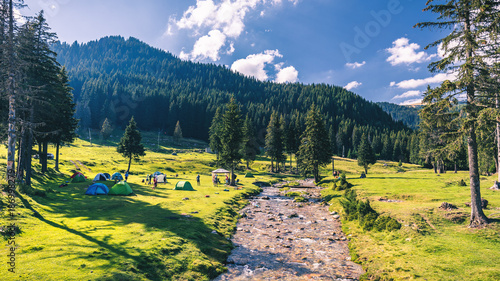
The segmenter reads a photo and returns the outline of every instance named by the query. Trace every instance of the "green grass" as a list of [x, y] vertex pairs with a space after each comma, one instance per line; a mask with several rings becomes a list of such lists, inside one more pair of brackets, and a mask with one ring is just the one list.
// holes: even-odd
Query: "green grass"
[[[350, 246], [353, 259], [362, 264], [367, 273], [363, 278], [389, 280], [500, 280], [500, 273], [497, 262], [500, 258], [500, 192], [487, 189], [494, 183], [494, 177], [481, 177], [481, 196], [489, 201], [489, 205], [485, 212], [492, 222], [488, 227], [481, 229], [467, 228], [471, 209], [463, 204], [470, 201], [470, 187], [458, 186], [461, 179], [468, 183], [468, 172], [460, 172], [456, 174], [449, 172], [439, 175], [434, 174], [433, 171], [419, 169], [415, 166], [403, 165], [406, 172], [394, 173], [392, 165], [384, 166], [379, 162], [369, 172], [367, 179], [360, 179], [358, 171], [347, 178], [352, 183], [358, 194], [358, 198], [368, 198], [373, 208], [378, 212], [396, 218], [403, 226], [401, 230], [390, 232], [364, 232], [357, 221], [342, 221], [343, 229], [350, 239]], [[343, 193], [325, 189], [322, 194], [330, 200], [331, 209], [343, 213], [338, 200]], [[337, 165], [349, 171], [355, 171], [356, 167], [349, 161], [338, 161]], [[458, 210], [448, 211], [438, 209], [442, 202], [448, 202], [457, 206]], [[378, 201], [382, 198], [401, 202], [390, 202]], [[397, 167], [397, 162], [391, 164]]]
[[[16, 274], [4, 274], [2, 280], [197, 280], [208, 280], [225, 271], [223, 263], [233, 247], [228, 239], [233, 232], [238, 215], [236, 211], [246, 205], [245, 195], [256, 193], [260, 189], [251, 183], [262, 178], [256, 173], [257, 179], [244, 179], [243, 173], [237, 174], [241, 184], [239, 190], [222, 186], [212, 186], [210, 173], [215, 167], [209, 164], [215, 161], [213, 155], [186, 149], [178, 149], [178, 156], [148, 150], [145, 158], [132, 164], [128, 182], [135, 192], [135, 196], [88, 196], [83, 194], [94, 176], [100, 172], [125, 171], [128, 162], [118, 154], [113, 146], [91, 145], [85, 141], [79, 140], [70, 146], [61, 148], [60, 174], [52, 169], [45, 175], [34, 173], [34, 189], [47, 191], [45, 196], [34, 196], [22, 195], [19, 201], [17, 222], [23, 232], [16, 236]], [[79, 165], [80, 171], [90, 179], [83, 183], [70, 183], [64, 187], [59, 187], [60, 183], [65, 183], [76, 168], [69, 160], [82, 162], [90, 171]], [[160, 183], [156, 190], [141, 182], [147, 175], [157, 171], [167, 172], [168, 184]], [[191, 182], [196, 191], [173, 191], [176, 181], [187, 180]], [[7, 212], [3, 212], [0, 224], [4, 226], [7, 222]], [[201, 185], [197, 187], [195, 178], [198, 172], [201, 176]], [[7, 263], [1, 262], [0, 270], [7, 272]], [[112, 186], [113, 182], [107, 181], [107, 185]], [[53, 161], [49, 161], [49, 166], [53, 167]]]
[[[8, 274], [6, 261], [7, 247], [1, 251], [0, 266], [3, 280], [209, 280], [225, 270], [223, 263], [233, 247], [228, 239], [234, 230], [238, 216], [237, 211], [246, 204], [245, 195], [259, 191], [252, 181], [271, 183], [299, 179], [296, 175], [269, 173], [270, 163], [266, 158], [261, 158], [252, 165], [254, 178], [244, 178], [245, 171], [241, 168], [237, 173], [241, 189], [212, 186], [210, 172], [216, 168], [214, 155], [200, 152], [205, 144], [191, 140], [178, 146], [163, 140], [158, 149], [156, 133], [144, 133], [144, 142], [147, 148], [147, 156], [132, 164], [129, 183], [135, 192], [135, 196], [87, 196], [83, 194], [90, 181], [61, 187], [77, 167], [69, 160], [82, 162], [90, 171], [80, 166], [80, 171], [90, 178], [101, 172], [125, 172], [128, 162], [116, 152], [117, 136], [106, 142], [94, 142], [92, 146], [86, 140], [77, 140], [73, 145], [62, 147], [60, 173], [50, 169], [46, 175], [38, 174], [39, 165], [35, 165], [34, 188], [46, 196], [23, 196], [18, 200], [17, 222], [22, 232], [16, 236], [16, 274]], [[336, 158], [335, 167], [347, 174], [348, 181], [354, 185], [360, 199], [369, 198], [372, 206], [379, 214], [394, 217], [404, 226], [397, 232], [364, 232], [356, 221], [343, 221], [343, 228], [349, 238], [352, 258], [363, 265], [367, 273], [365, 278], [388, 280], [500, 280], [497, 262], [500, 257], [500, 192], [487, 189], [494, 182], [494, 177], [481, 177], [482, 195], [490, 204], [485, 214], [495, 220], [485, 229], [471, 229], [467, 227], [469, 208], [464, 205], [470, 198], [469, 186], [462, 187], [458, 184], [462, 178], [468, 183], [467, 172], [449, 173], [438, 176], [415, 165], [379, 162], [370, 168], [366, 179], [358, 178], [364, 168], [358, 166], [354, 160]], [[159, 185], [155, 191], [141, 181], [154, 171], [166, 172], [169, 183]], [[326, 188], [322, 195], [331, 203], [331, 209], [342, 213], [338, 201], [343, 193]], [[175, 183], [181, 180], [189, 180], [196, 191], [173, 191]], [[0, 178], [4, 178], [6, 149], [0, 149]], [[449, 212], [437, 209], [443, 201], [457, 205], [459, 209]], [[8, 212], [4, 209], [0, 218], [0, 225], [6, 225]], [[332, 185], [333, 177], [326, 177], [320, 185], [327, 187]], [[196, 174], [201, 174], [201, 186], [196, 185]], [[332, 174], [328, 167], [322, 170], [323, 175]], [[380, 198], [402, 202], [382, 202]], [[51, 146], [48, 151], [55, 154], [55, 149]], [[49, 167], [53, 168], [53, 161], [49, 161]]]

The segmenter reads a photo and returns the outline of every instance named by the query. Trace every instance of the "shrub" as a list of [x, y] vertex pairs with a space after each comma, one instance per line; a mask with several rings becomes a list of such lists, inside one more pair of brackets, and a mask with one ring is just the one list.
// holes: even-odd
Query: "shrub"
[[300, 196], [300, 193], [298, 192], [293, 191], [291, 192], [287, 192], [285, 195], [285, 196], [290, 197], [295, 197]]
[[396, 220], [394, 218], [390, 218], [386, 225], [386, 230], [389, 231], [398, 230], [400, 229], [402, 225]]

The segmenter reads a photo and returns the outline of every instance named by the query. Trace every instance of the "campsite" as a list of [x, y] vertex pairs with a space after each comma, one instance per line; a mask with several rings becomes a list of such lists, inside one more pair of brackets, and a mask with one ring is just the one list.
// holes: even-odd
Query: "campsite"
[[[145, 157], [132, 167], [128, 183], [133, 191], [132, 195], [84, 195], [98, 173], [122, 173], [127, 164], [108, 143], [90, 145], [88, 141], [79, 140], [61, 150], [61, 173], [51, 170], [46, 176], [36, 175], [36, 190], [44, 191], [43, 196], [23, 195], [19, 199], [18, 222], [22, 231], [16, 239], [20, 246], [18, 254], [23, 259], [18, 264], [19, 275], [7, 280], [29, 279], [76, 280], [142, 280], [161, 280], [167, 276], [180, 280], [206, 280], [214, 278], [225, 271], [225, 260], [233, 247], [229, 240], [236, 228], [238, 210], [247, 204], [244, 198], [261, 190], [254, 182], [278, 183], [295, 182], [297, 175], [268, 173], [270, 162], [263, 157], [252, 165], [252, 179], [244, 169], [237, 173], [241, 184], [237, 190], [223, 184], [214, 187], [212, 180], [214, 154], [205, 153], [195, 148], [196, 141], [184, 148], [162, 147], [158, 153], [153, 145]], [[352, 260], [361, 263], [370, 274], [390, 278], [424, 278], [444, 280], [455, 280], [473, 273], [480, 280], [490, 280], [500, 277], [495, 269], [500, 251], [497, 224], [485, 229], [470, 229], [466, 228], [468, 208], [463, 204], [468, 199], [468, 187], [460, 187], [457, 183], [468, 176], [466, 172], [438, 174], [415, 165], [404, 164], [402, 173], [397, 163], [387, 162], [375, 164], [366, 180], [358, 178], [363, 170], [353, 160], [337, 158], [336, 165], [347, 174], [362, 198], [369, 198], [376, 210], [395, 217], [403, 224], [401, 230], [393, 232], [364, 232], [356, 222], [342, 220], [342, 226], [350, 246]], [[343, 192], [331, 190], [331, 177], [327, 177], [320, 185], [324, 186], [323, 197], [330, 202], [330, 211], [342, 212], [339, 202]], [[500, 195], [498, 191], [485, 189], [484, 196], [490, 202], [485, 214], [494, 219], [499, 217]], [[165, 172], [169, 182], [159, 183], [156, 191], [141, 180], [156, 171]], [[61, 183], [69, 181], [74, 173], [73, 159], [78, 159], [86, 168], [79, 170], [88, 177], [84, 182], [68, 182], [67, 186], [59, 187]], [[457, 205], [459, 209], [449, 212], [438, 209], [443, 200]], [[190, 182], [195, 191], [175, 190], [177, 182]], [[154, 134], [144, 133], [145, 143], [154, 138]], [[492, 183], [495, 177], [482, 177], [483, 183]], [[95, 182], [113, 187], [114, 180]], [[201, 186], [196, 185], [196, 174], [201, 176]], [[179, 154], [175, 158], [170, 155], [173, 149]], [[380, 199], [395, 200], [393, 204]], [[7, 270], [3, 263], [0, 270]], [[451, 220], [449, 215], [460, 219]]]

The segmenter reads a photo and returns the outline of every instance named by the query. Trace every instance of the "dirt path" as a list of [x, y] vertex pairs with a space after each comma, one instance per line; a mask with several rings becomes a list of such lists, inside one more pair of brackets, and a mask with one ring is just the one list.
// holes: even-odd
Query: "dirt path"
[[294, 188], [289, 191], [304, 191], [308, 193], [309, 203], [295, 203], [292, 199], [281, 195], [277, 187], [263, 187], [264, 191], [260, 195], [250, 199], [250, 204], [239, 213], [244, 216], [238, 221], [237, 230], [231, 241], [236, 247], [228, 259], [228, 272], [214, 279], [218, 281], [229, 280], [357, 280], [363, 272], [360, 266], [350, 261], [350, 257], [347, 246], [348, 241], [341, 231], [338, 216], [330, 214], [327, 207], [320, 202], [319, 189], [314, 187], [308, 188]]

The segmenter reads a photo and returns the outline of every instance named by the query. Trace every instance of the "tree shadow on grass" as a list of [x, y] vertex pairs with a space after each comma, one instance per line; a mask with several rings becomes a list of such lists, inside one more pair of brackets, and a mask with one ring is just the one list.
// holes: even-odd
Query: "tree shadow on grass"
[[[130, 224], [138, 224], [143, 226], [144, 232], [148, 233], [161, 233], [167, 237], [176, 236], [195, 245], [207, 257], [190, 257], [194, 258], [211, 259], [223, 262], [229, 254], [231, 249], [231, 244], [224, 236], [213, 233], [214, 227], [205, 223], [202, 219], [183, 214], [164, 208], [167, 204], [160, 203], [155, 205], [142, 201], [136, 196], [87, 196], [77, 192], [68, 191], [67, 194], [51, 193], [46, 198], [32, 197], [37, 203], [51, 207], [50, 212], [71, 219], [75, 218], [88, 221], [105, 221], [119, 227], [126, 227]], [[141, 273], [145, 274], [151, 280], [163, 280], [170, 278], [162, 269], [165, 265], [161, 257], [166, 252], [161, 249], [169, 246], [153, 240], [149, 242], [157, 246], [142, 250], [138, 247], [133, 247], [133, 253], [125, 248], [139, 242], [130, 241], [121, 246], [111, 244], [105, 239], [93, 237], [90, 232], [94, 230], [73, 228], [49, 220], [35, 210], [28, 201], [20, 196], [21, 200], [26, 207], [34, 212], [39, 220], [53, 227], [64, 230], [114, 254], [128, 259], [132, 259]], [[140, 195], [160, 196], [152, 190], [136, 188]], [[220, 216], [234, 216], [234, 214], [228, 213]], [[86, 253], [81, 259], [89, 259]], [[183, 201], [171, 203], [184, 204]], [[113, 260], [106, 257], [110, 264]], [[220, 223], [216, 218], [214, 224]], [[133, 235], [137, 238], [143, 234]], [[49, 212], [46, 208], [45, 212]]]

